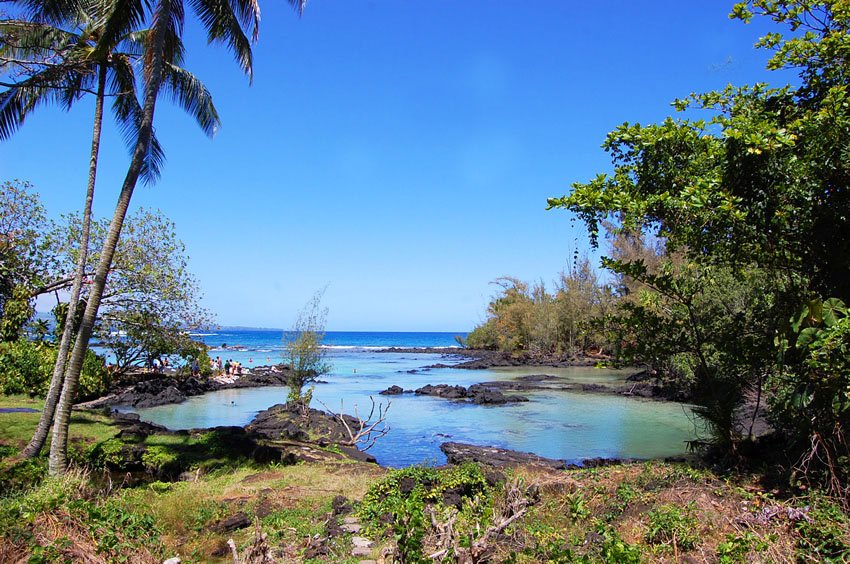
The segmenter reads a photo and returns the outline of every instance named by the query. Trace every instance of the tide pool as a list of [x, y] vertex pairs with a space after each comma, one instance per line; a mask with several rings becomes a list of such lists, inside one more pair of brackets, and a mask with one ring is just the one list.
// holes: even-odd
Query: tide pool
[[[397, 467], [423, 463], [441, 464], [446, 461], [438, 445], [448, 441], [497, 446], [575, 462], [591, 457], [656, 458], [685, 454], [685, 442], [697, 436], [693, 414], [688, 406], [612, 395], [550, 390], [522, 393], [531, 401], [500, 406], [478, 406], [411, 394], [381, 396], [377, 393], [394, 384], [411, 390], [427, 384], [458, 384], [466, 386], [482, 381], [510, 379], [529, 374], [553, 374], [575, 382], [609, 384], [622, 382], [629, 372], [590, 368], [558, 368], [536, 367], [467, 370], [452, 368], [428, 369], [423, 367], [440, 362], [446, 364], [459, 362], [457, 358], [425, 353], [418, 354], [384, 353], [359, 347], [331, 349], [327, 357], [334, 370], [315, 385], [313, 408], [323, 409], [322, 404], [337, 412], [368, 414], [371, 405], [370, 396], [377, 402], [392, 402], [386, 419], [391, 431], [370, 450], [382, 465]], [[184, 403], [137, 410], [143, 419], [175, 430], [230, 425], [246, 426], [259, 411], [285, 401], [288, 390], [284, 386], [225, 390], [191, 398]]]

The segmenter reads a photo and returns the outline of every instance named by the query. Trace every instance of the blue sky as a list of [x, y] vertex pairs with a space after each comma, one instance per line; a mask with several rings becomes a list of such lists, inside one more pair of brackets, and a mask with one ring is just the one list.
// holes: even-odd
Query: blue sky
[[[287, 327], [314, 291], [326, 285], [329, 330], [467, 331], [482, 320], [496, 277], [509, 274], [526, 280], [553, 280], [576, 248], [588, 249], [584, 228], [563, 211], [545, 211], [547, 197], [566, 194], [571, 184], [610, 169], [606, 154], [599, 148], [607, 132], [624, 121], [651, 123], [670, 115], [673, 98], [734, 84], [780, 80], [763, 69], [768, 54], [751, 46], [770, 27], [760, 20], [748, 25], [727, 19], [731, 2], [540, 1], [525, 3], [482, 1], [312, 0], [300, 20], [281, 2], [264, 2], [260, 41], [255, 50], [254, 83], [250, 86], [224, 48], [207, 46], [196, 25], [187, 26], [188, 67], [212, 90], [224, 126], [212, 141], [164, 98], [158, 106], [157, 131], [168, 159], [158, 185], [137, 188], [132, 207], [157, 207], [175, 221], [204, 292], [204, 303], [224, 325]], [[86, 101], [68, 113], [49, 107], [32, 116], [15, 137], [0, 148], [0, 178], [32, 181], [53, 216], [80, 208], [83, 202], [93, 105]], [[110, 215], [129, 159], [117, 131], [110, 125], [105, 132], [95, 209], [100, 216]]]

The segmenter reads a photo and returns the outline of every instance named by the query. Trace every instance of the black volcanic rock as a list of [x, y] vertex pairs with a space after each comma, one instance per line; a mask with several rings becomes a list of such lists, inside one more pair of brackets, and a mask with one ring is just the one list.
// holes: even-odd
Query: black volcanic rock
[[509, 467], [528, 464], [546, 467], [557, 470], [565, 470], [568, 466], [563, 460], [556, 460], [538, 456], [531, 453], [526, 453], [493, 447], [484, 447], [462, 443], [449, 442], [441, 444], [440, 448], [446, 456], [449, 464], [456, 465], [471, 461], [484, 465], [499, 468]]
[[468, 391], [462, 386], [451, 386], [447, 384], [439, 384], [434, 386], [429, 384], [415, 390], [416, 395], [425, 395], [434, 396], [446, 399], [462, 399], [468, 397]]
[[505, 395], [499, 390], [487, 385], [481, 384], [472, 385], [468, 389], [458, 385], [452, 386], [447, 384], [431, 385], [429, 384], [414, 391], [419, 395], [425, 395], [455, 400], [463, 400], [467, 403], [482, 405], [501, 405], [509, 403], [524, 402], [528, 401], [527, 397], [514, 395]]

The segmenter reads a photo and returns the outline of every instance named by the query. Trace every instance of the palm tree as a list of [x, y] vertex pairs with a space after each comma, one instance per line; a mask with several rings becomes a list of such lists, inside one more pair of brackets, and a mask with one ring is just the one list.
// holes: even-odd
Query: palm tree
[[[147, 32], [128, 33], [112, 47], [99, 44], [112, 3], [96, 0], [89, 0], [82, 7], [82, 11], [65, 23], [70, 31], [47, 23], [13, 20], [0, 23], [0, 35], [3, 39], [0, 59], [14, 60], [18, 66], [32, 71], [26, 80], [7, 85], [9, 89], [0, 94], [0, 140], [9, 137], [37, 106], [54, 100], [67, 108], [86, 93], [93, 92], [96, 100], [88, 183], [84, 208], [80, 251], [73, 281], [69, 306], [50, 384], [38, 426], [31, 441], [24, 451], [24, 456], [33, 457], [40, 453], [50, 428], [62, 385], [85, 271], [105, 96], [114, 97], [113, 110], [129, 145], [135, 140], [141, 119], [141, 111], [136, 94], [136, 81], [133, 65], [143, 52]], [[220, 123], [209, 93], [200, 81], [181, 67], [183, 50], [177, 37], [172, 58], [165, 66], [165, 83], [181, 106], [192, 113], [204, 131], [211, 136]], [[143, 165], [141, 176], [150, 183], [158, 176], [163, 152], [154, 138]]]
[[[75, 344], [70, 357], [54, 421], [48, 472], [54, 475], [64, 473], [67, 468], [67, 443], [71, 404], [78, 383], [84, 357], [92, 332], [110, 268], [125, 217], [137, 182], [152, 146], [153, 124], [157, 100], [167, 75], [169, 62], [175, 60], [177, 40], [182, 37], [185, 14], [183, 0], [121, 0], [107, 20], [101, 42], [111, 45], [143, 21], [150, 21], [150, 28], [143, 52], [143, 69], [144, 93], [141, 117], [133, 153], [102, 250]], [[189, 0], [191, 7], [206, 30], [209, 42], [222, 42], [231, 50], [242, 69], [250, 78], [252, 74], [252, 59], [251, 42], [257, 40], [260, 12], [257, 0]], [[32, 0], [45, 18], [61, 15], [74, 0]], [[306, 4], [306, 0], [286, 0], [300, 13]], [[249, 41], [245, 29], [251, 29], [253, 35]]]

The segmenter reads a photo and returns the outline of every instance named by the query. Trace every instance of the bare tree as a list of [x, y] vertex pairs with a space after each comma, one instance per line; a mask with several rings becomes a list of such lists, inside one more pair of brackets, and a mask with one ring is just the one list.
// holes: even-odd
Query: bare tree
[[339, 413], [335, 413], [322, 402], [318, 401], [332, 416], [341, 422], [349, 436], [349, 440], [345, 441], [344, 445], [357, 447], [364, 452], [370, 449], [376, 442], [390, 431], [390, 427], [386, 423], [386, 416], [391, 405], [389, 400], [385, 407], [383, 402], [376, 404], [374, 398], [370, 396], [371, 407], [368, 416], [363, 420], [359, 415], [357, 404], [354, 405], [354, 416], [344, 415], [342, 404]]

